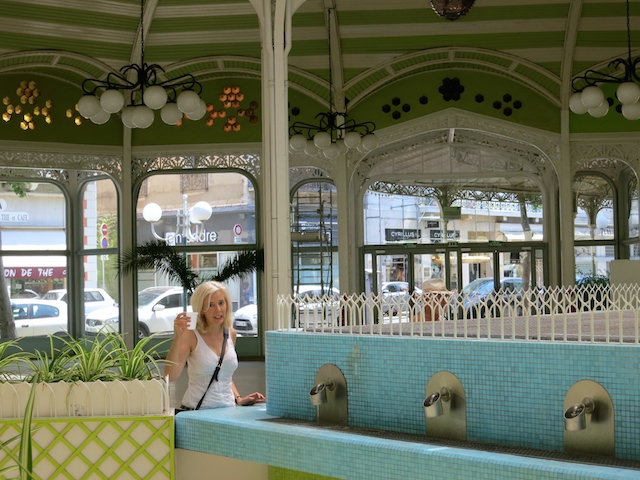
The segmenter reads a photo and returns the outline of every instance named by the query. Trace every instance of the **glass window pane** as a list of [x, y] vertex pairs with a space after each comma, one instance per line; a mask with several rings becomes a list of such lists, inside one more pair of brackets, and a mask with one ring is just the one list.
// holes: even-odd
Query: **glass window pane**
[[160, 174], [149, 177], [144, 181], [144, 187], [140, 192], [137, 205], [138, 225], [138, 244], [144, 243], [159, 237], [175, 245], [221, 245], [252, 244], [256, 243], [255, 218], [255, 191], [252, 184], [247, 177], [238, 173], [188, 173], [184, 174]]
[[442, 208], [437, 198], [385, 193], [369, 190], [364, 197], [364, 211], [365, 245], [398, 244], [437, 244], [446, 242], [486, 242], [491, 241], [506, 242], [543, 241], [543, 212], [539, 197], [531, 194], [523, 197], [524, 204], [520, 203], [519, 198], [506, 192], [490, 192], [460, 191], [451, 205]]
[[118, 238], [118, 218], [117, 214], [118, 200], [117, 190], [112, 180], [108, 179], [100, 179], [85, 184], [83, 192], [83, 239], [84, 253], [83, 257], [84, 279], [82, 298], [82, 303], [85, 332], [90, 334], [102, 331], [103, 327], [112, 330], [119, 328], [119, 322], [112, 319], [119, 317], [118, 299], [119, 287], [117, 244]]
[[[197, 283], [210, 279], [241, 251], [236, 249], [233, 245], [246, 245], [248, 249], [256, 248], [255, 213], [255, 194], [252, 183], [243, 175], [236, 173], [204, 173], [158, 174], [144, 179], [137, 203], [138, 227], [138, 245], [157, 239], [182, 248], [185, 262], [197, 276]], [[138, 309], [139, 334], [143, 336], [161, 332], [172, 335], [174, 316], [186, 309], [182, 287], [175, 278], [156, 270], [138, 270]], [[258, 336], [256, 273], [239, 278], [233, 278], [225, 282], [230, 292], [233, 311], [236, 316], [236, 329], [239, 336]], [[191, 251], [191, 247], [210, 246], [204, 251]]]
[[[83, 243], [84, 249], [95, 249], [116, 248], [118, 239], [118, 219], [117, 214], [118, 200], [117, 191], [112, 180], [108, 179], [104, 179], [86, 183], [83, 194], [83, 216], [84, 222]], [[95, 269], [95, 264], [91, 266]]]
[[293, 283], [294, 287], [305, 285], [317, 285], [330, 290], [339, 286], [339, 266], [337, 260], [338, 249], [337, 192], [335, 185], [327, 181], [313, 181], [301, 185], [293, 194], [291, 204], [291, 228]]
[[0, 192], [0, 207], [1, 237], [2, 251], [12, 251], [19, 250], [23, 251], [62, 250], [66, 250], [66, 200], [60, 188], [50, 183], [32, 183], [18, 182], [25, 197], [18, 196], [11, 187], [14, 182], [2, 182]]

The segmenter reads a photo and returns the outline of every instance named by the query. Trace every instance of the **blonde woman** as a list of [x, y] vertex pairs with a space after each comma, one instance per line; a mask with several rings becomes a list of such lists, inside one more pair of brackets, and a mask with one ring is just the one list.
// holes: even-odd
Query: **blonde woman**
[[[246, 406], [266, 402], [265, 396], [257, 391], [243, 397], [237, 390], [232, 377], [238, 365], [238, 358], [235, 350], [236, 332], [232, 327], [232, 315], [230, 295], [225, 285], [219, 282], [210, 281], [199, 284], [191, 297], [191, 305], [194, 312], [198, 312], [197, 325], [195, 330], [188, 330], [189, 319], [186, 312], [181, 313], [174, 319], [174, 338], [167, 357], [164, 372], [172, 383], [179, 378], [186, 364], [188, 364], [188, 386], [182, 401], [182, 408], [187, 409], [228, 407], [238, 405]], [[216, 380], [209, 385], [220, 359], [223, 348], [225, 328], [229, 331], [225, 351]]]

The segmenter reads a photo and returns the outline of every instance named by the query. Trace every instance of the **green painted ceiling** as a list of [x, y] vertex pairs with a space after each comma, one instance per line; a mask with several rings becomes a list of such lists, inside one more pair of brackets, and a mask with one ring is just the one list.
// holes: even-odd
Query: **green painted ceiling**
[[[331, 72], [336, 91], [343, 91], [351, 109], [364, 104], [383, 88], [419, 75], [447, 75], [447, 71], [466, 72], [466, 77], [479, 73], [486, 85], [491, 76], [523, 85], [551, 107], [560, 109], [562, 84], [589, 68], [605, 68], [611, 59], [627, 56], [625, 2], [616, 0], [477, 0], [467, 16], [452, 22], [439, 18], [432, 10], [428, 0], [292, 0], [295, 10], [292, 22], [289, 80], [291, 88], [316, 102], [326, 105], [330, 98], [328, 87]], [[0, 0], [0, 75], [28, 73], [53, 78], [75, 87], [86, 77], [101, 77], [130, 63], [140, 63], [140, 24], [143, 17], [145, 61], [160, 64], [170, 77], [190, 72], [202, 81], [245, 78], [259, 80], [261, 50], [260, 21], [252, 3], [270, 3], [244, 0], [146, 0], [141, 18], [139, 0]], [[636, 54], [640, 46], [640, 0], [631, 0], [631, 46]], [[329, 40], [326, 11], [329, 6], [334, 8], [334, 34]], [[334, 45], [330, 70], [329, 43]]]

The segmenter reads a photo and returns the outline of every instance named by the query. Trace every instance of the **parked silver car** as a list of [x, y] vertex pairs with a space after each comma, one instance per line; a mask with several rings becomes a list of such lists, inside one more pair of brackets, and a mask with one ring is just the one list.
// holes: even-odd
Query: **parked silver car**
[[236, 330], [238, 336], [245, 337], [256, 337], [258, 334], [258, 310], [256, 304], [249, 304], [235, 311], [234, 316], [233, 328]]
[[[117, 302], [103, 289], [97, 288], [85, 288], [84, 293], [84, 312], [85, 316], [89, 313], [95, 310], [107, 307], [112, 307], [117, 306]], [[45, 293], [42, 298], [48, 300], [56, 300], [68, 303], [67, 298], [67, 289], [54, 289]]]
[[[153, 333], [173, 331], [173, 322], [177, 314], [184, 311], [183, 300], [183, 288], [166, 286], [162, 287], [150, 287], [138, 292], [138, 337], [146, 337]], [[120, 311], [116, 306], [96, 310], [87, 315], [85, 325], [86, 332], [95, 334], [119, 331], [119, 317]], [[192, 311], [191, 306], [187, 306], [187, 311]]]

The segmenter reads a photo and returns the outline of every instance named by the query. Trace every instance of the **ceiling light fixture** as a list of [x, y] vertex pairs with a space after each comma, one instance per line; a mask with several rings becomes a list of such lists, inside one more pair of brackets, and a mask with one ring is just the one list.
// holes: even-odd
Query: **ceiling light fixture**
[[178, 125], [185, 116], [192, 120], [200, 120], [206, 113], [206, 105], [200, 97], [202, 86], [191, 73], [169, 79], [161, 80], [165, 73], [164, 69], [157, 64], [147, 65], [144, 58], [144, 0], [140, 1], [140, 25], [141, 63], [127, 65], [121, 68], [119, 74], [111, 72], [103, 79], [87, 79], [83, 81], [82, 88], [85, 93], [78, 102], [78, 110], [81, 115], [96, 124], [105, 124], [114, 113], [119, 113], [123, 124], [129, 128], [148, 128], [154, 121], [154, 110], [160, 110], [162, 120], [169, 125]]
[[592, 117], [599, 118], [603, 117], [607, 114], [612, 103], [605, 96], [599, 85], [607, 83], [618, 84], [616, 95], [621, 104], [620, 110], [624, 117], [630, 120], [640, 120], [640, 86], [636, 83], [640, 78], [636, 72], [640, 57], [633, 59], [631, 53], [630, 20], [629, 0], [626, 0], [627, 54], [627, 58], [617, 58], [609, 63], [609, 68], [613, 70], [624, 68], [624, 76], [620, 77], [594, 70], [587, 70], [583, 75], [576, 77], [572, 80], [572, 86], [575, 93], [571, 95], [569, 103], [570, 110], [574, 113], [579, 114], [589, 113]]
[[336, 112], [332, 110], [333, 104], [333, 88], [331, 40], [331, 18], [334, 9], [328, 9], [329, 73], [329, 111], [319, 113], [314, 117], [318, 120], [318, 124], [312, 124], [301, 122], [294, 122], [289, 129], [291, 149], [295, 151], [304, 151], [307, 155], [314, 156], [320, 152], [327, 158], [332, 159], [346, 153], [351, 149], [358, 149], [362, 154], [374, 149], [378, 146], [378, 139], [375, 134], [376, 125], [372, 122], [357, 123], [354, 119], [348, 119], [347, 112]]
[[467, 14], [473, 5], [475, 0], [431, 0], [430, 3], [432, 8], [436, 14], [442, 18], [453, 21]]

